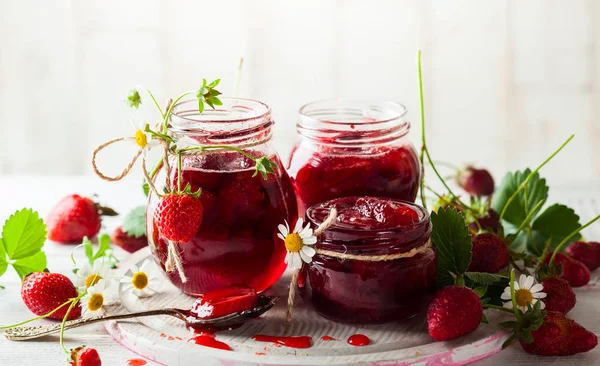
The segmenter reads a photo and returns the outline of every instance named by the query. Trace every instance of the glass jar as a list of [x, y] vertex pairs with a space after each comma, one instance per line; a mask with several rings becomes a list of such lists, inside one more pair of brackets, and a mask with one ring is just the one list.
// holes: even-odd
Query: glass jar
[[335, 222], [317, 238], [315, 248], [317, 252], [310, 264], [303, 267], [298, 283], [300, 293], [311, 302], [314, 309], [321, 315], [335, 321], [358, 323], [379, 323], [409, 318], [424, 309], [430, 295], [434, 292], [437, 271], [436, 252], [430, 240], [432, 227], [427, 211], [418, 205], [409, 202], [384, 198], [354, 196], [334, 199], [307, 209], [306, 217], [313, 227], [320, 225], [328, 215], [332, 206], [338, 210], [338, 216]]
[[[259, 175], [252, 177], [255, 171], [255, 162], [241, 153], [221, 149], [182, 155], [182, 188], [189, 183], [193, 192], [202, 187], [201, 199], [204, 208], [202, 224], [191, 242], [177, 244], [181, 254], [184, 271], [188, 279], [187, 283], [182, 283], [177, 271], [166, 274], [173, 284], [189, 295], [196, 296], [205, 292], [233, 285], [241, 285], [253, 288], [259, 292], [265, 290], [278, 280], [286, 268], [284, 262], [286, 251], [283, 241], [276, 237], [278, 224], [286, 220], [294, 222], [298, 214], [292, 183], [270, 141], [273, 124], [270, 108], [261, 102], [235, 98], [222, 98], [223, 105], [214, 110], [206, 109], [202, 114], [198, 113], [197, 100], [187, 100], [176, 104], [170, 123], [169, 133], [176, 141], [178, 147], [227, 145], [239, 148], [253, 157], [267, 156], [276, 165], [275, 174], [268, 174], [266, 180]], [[154, 224], [154, 213], [159, 199], [151, 193], [147, 210], [147, 232], [150, 246], [157, 262], [164, 269], [168, 254], [167, 242]], [[162, 192], [167, 179], [164, 166], [154, 180], [158, 192]], [[174, 186], [177, 182], [176, 156], [172, 155], [169, 159], [171, 168], [170, 181]]]
[[288, 166], [288, 172], [293, 182], [298, 200], [299, 214], [302, 216], [307, 208], [313, 205], [333, 198], [357, 195], [389, 197], [414, 202], [418, 190], [421, 173], [421, 168], [417, 153], [412, 143], [406, 138], [411, 124], [405, 120], [406, 108], [402, 105], [394, 102], [382, 101], [332, 99], [319, 101], [307, 104], [300, 109], [300, 120], [296, 127], [301, 137], [291, 154]]

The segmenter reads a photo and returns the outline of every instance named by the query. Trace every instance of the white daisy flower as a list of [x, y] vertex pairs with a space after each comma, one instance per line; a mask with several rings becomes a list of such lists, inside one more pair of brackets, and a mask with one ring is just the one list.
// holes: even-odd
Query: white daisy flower
[[[528, 305], [534, 306], [540, 299], [544, 299], [547, 295], [543, 291], [543, 285], [536, 282], [533, 276], [528, 276], [522, 273], [518, 281], [514, 281], [515, 299], [518, 308], [525, 313], [528, 309]], [[501, 299], [507, 301], [503, 304], [505, 308], [513, 309], [513, 307], [510, 286], [507, 286], [501, 296]], [[545, 305], [542, 301], [541, 305], [541, 309], [545, 309]]]
[[313, 235], [313, 231], [308, 223], [303, 229], [303, 221], [300, 217], [296, 223], [293, 233], [290, 230], [287, 221], [285, 221], [285, 226], [280, 224], [278, 227], [280, 232], [276, 235], [281, 239], [284, 240], [287, 251], [285, 261], [291, 269], [302, 269], [302, 260], [306, 263], [311, 263], [312, 259], [316, 252], [311, 246], [315, 244], [317, 240], [316, 236]]
[[81, 298], [80, 302], [83, 310], [82, 317], [85, 318], [89, 318], [97, 316], [102, 315], [101, 311], [104, 305], [106, 305], [106, 294], [109, 287], [108, 282], [103, 279], [88, 288], [87, 289], [87, 293]]
[[158, 292], [157, 289], [160, 279], [160, 275], [155, 266], [147, 259], [138, 267], [137, 265], [133, 265], [130, 270], [131, 272], [131, 276], [126, 276], [119, 282], [126, 284], [131, 284], [133, 287], [133, 293], [139, 297], [150, 295], [149, 294]]
[[149, 124], [141, 122], [139, 126], [135, 126], [134, 122], [132, 120], [131, 123], [135, 130], [135, 135], [131, 138], [139, 148], [141, 148], [144, 154], [152, 148], [161, 144], [158, 140], [152, 138], [152, 135], [148, 132], [145, 131], [147, 125]]
[[107, 282], [111, 280], [111, 272], [107, 264], [104, 260], [97, 260], [91, 265], [86, 261], [82, 267], [77, 268], [76, 275], [78, 278], [75, 283], [83, 290], [85, 290], [97, 283], [99, 281], [103, 279]]

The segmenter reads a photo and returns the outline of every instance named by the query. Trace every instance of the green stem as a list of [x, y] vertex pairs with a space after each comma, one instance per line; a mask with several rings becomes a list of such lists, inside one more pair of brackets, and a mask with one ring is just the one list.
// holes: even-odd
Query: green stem
[[420, 194], [423, 207], [427, 210], [427, 207], [424, 190], [425, 180], [424, 158], [424, 154], [426, 150], [425, 125], [425, 113], [423, 92], [422, 79], [421, 54], [421, 52], [419, 49], [417, 56], [418, 75], [419, 87], [420, 106], [421, 116], [421, 124], [422, 132], [421, 130], [422, 146], [419, 158], [420, 160], [422, 173], [420, 185]]
[[162, 110], [162, 109], [152, 93], [151, 92], [150, 90], [146, 89], [145, 89], [148, 94], [149, 94], [155, 105], [159, 111], [159, 114], [160, 112], [162, 118], [164, 119], [164, 114]]
[[75, 299], [69, 299], [69, 300], [62, 304], [61, 305], [50, 312], [45, 314], [41, 316], [35, 317], [25, 321], [19, 323], [6, 326], [0, 326], [0, 329], [7, 329], [17, 327], [31, 322], [37, 320], [46, 318], [50, 316], [65, 306], [73, 301]]
[[162, 167], [163, 163], [163, 159], [162, 157], [154, 167], [152, 170], [149, 175], [150, 178], [154, 178], [154, 177], [157, 173], [160, 168]]
[[239, 93], [239, 88], [243, 63], [244, 60], [243, 57], [240, 57], [240, 59], [236, 74], [233, 92], [233, 96], [237, 98]]
[[487, 308], [492, 309], [499, 310], [511, 313], [513, 313], [513, 311], [507, 308], [505, 308], [501, 306], [490, 304], [485, 304], [484, 303], [483, 308]]
[[69, 315], [71, 311], [75, 305], [80, 300], [83, 295], [80, 295], [79, 297], [74, 300], [71, 301], [71, 304], [68, 309], [62, 321], [59, 342], [61, 347], [66, 354], [70, 354], [70, 352], [65, 348], [64, 343], [64, 337], [65, 325]]
[[169, 107], [166, 114], [164, 115], [163, 128], [163, 133], [166, 134], [168, 133], [168, 121], [174, 107], [181, 99], [190, 94], [192, 94], [196, 91], [189, 91], [182, 94], [173, 101]]
[[574, 135], [571, 135], [557, 150], [540, 165], [533, 171], [529, 174], [525, 180], [511, 196], [505, 205], [500, 215], [500, 220], [502, 220], [505, 214], [507, 209], [512, 202], [520, 192], [528, 183], [536, 173], [559, 153], [574, 137]]
[[178, 192], [182, 192], [182, 186], [181, 188], [182, 182], [182, 155], [181, 151], [177, 151], [177, 155], [178, 173]]
[[516, 298], [514, 286], [515, 280], [515, 272], [513, 268], [510, 273], [510, 287], [511, 299], [513, 307], [513, 311], [516, 317], [519, 322], [521, 321], [521, 315], [516, 302]]
[[598, 215], [587, 223], [574, 231], [561, 242], [555, 249], [549, 263], [549, 266], [552, 266], [554, 262], [556, 255], [569, 240], [576, 235], [581, 231], [599, 219], [600, 219], [600, 215]]
[[544, 204], [545, 204], [546, 200], [542, 200], [531, 210], [524, 220], [520, 225], [514, 235], [514, 236], [513, 240], [509, 243], [510, 246], [514, 242], [520, 233], [523, 229], [530, 221], [533, 217], [541, 208]]

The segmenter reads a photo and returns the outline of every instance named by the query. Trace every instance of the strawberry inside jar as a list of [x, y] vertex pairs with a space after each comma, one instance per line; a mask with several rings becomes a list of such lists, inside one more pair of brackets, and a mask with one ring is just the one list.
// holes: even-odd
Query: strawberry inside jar
[[[185, 187], [189, 184], [192, 193], [202, 189], [199, 199], [202, 204], [201, 223], [189, 241], [176, 243], [180, 253], [183, 268], [187, 281], [183, 282], [177, 271], [165, 271], [172, 283], [188, 294], [194, 296], [235, 285], [249, 287], [258, 292], [264, 291], [279, 279], [286, 267], [284, 262], [286, 251], [284, 243], [276, 237], [277, 227], [284, 219], [294, 223], [297, 216], [297, 208], [292, 184], [270, 141], [273, 123], [270, 108], [261, 102], [236, 98], [222, 98], [223, 105], [214, 110], [205, 110], [202, 114], [198, 113], [197, 99], [178, 102], [171, 117], [169, 133], [177, 142], [177, 148], [205, 146], [212, 147], [203, 152], [195, 150], [181, 156], [181, 176], [177, 170], [178, 163], [176, 155], [169, 157], [170, 175], [166, 177], [166, 165], [162, 167], [153, 180], [158, 192], [162, 192], [165, 185]], [[164, 269], [169, 255], [169, 240], [159, 231], [155, 214], [160, 200], [151, 192], [147, 212], [147, 224], [148, 242], [159, 265]], [[268, 173], [264, 179], [260, 174], [255, 176], [255, 158], [267, 157], [274, 167], [274, 173]], [[221, 145], [237, 147], [241, 152], [215, 148]], [[192, 217], [193, 213], [181, 212], [181, 218]]]
[[299, 213], [302, 217], [308, 207], [335, 198], [349, 196], [382, 196], [414, 202], [420, 182], [421, 169], [417, 153], [413, 145], [407, 138], [411, 124], [405, 120], [406, 108], [398, 103], [386, 101], [332, 99], [309, 103], [300, 109], [300, 117], [297, 127], [300, 139], [293, 149], [288, 166], [288, 172], [293, 182], [298, 201]]
[[318, 237], [315, 246], [317, 253], [309, 265], [305, 265], [300, 275], [300, 292], [321, 316], [337, 321], [355, 323], [380, 323], [405, 319], [414, 316], [424, 308], [429, 297], [435, 289], [436, 271], [436, 252], [430, 240], [432, 227], [427, 211], [418, 205], [409, 202], [385, 198], [352, 196], [334, 199], [311, 207], [307, 210], [306, 217], [313, 227], [320, 225], [327, 217], [334, 206], [337, 211], [337, 220]]

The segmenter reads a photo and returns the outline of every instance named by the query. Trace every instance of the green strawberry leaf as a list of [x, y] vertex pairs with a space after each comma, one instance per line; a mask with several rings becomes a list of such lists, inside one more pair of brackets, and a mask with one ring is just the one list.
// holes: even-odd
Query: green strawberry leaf
[[47, 266], [47, 261], [45, 253], [40, 251], [28, 257], [22, 258], [17, 259], [12, 265], [22, 280], [28, 275], [33, 272], [39, 272], [44, 270]]
[[465, 273], [471, 261], [472, 249], [472, 242], [464, 216], [453, 208], [439, 208], [437, 212], [432, 212], [431, 216], [431, 220], [433, 227], [431, 238], [437, 249], [438, 274], [437, 281], [438, 288], [449, 285], [454, 283], [454, 276], [459, 276]]
[[102, 234], [99, 238], [99, 247], [98, 251], [94, 254], [92, 258], [93, 258], [92, 261], [94, 261], [105, 256], [107, 250], [111, 249], [110, 242], [110, 236], [106, 234]]
[[126, 215], [123, 221], [122, 226], [123, 231], [129, 235], [138, 238], [146, 235], [146, 206], [140, 206], [135, 208]]
[[509, 279], [508, 277], [495, 274], [488, 273], [482, 272], [466, 272], [465, 275], [468, 279], [481, 286], [486, 286], [503, 283], [508, 283]]
[[[549, 190], [545, 179], [541, 178], [537, 172], [530, 180], [527, 186], [528, 192], [528, 199], [525, 203], [525, 193], [523, 189], [510, 204], [506, 210], [502, 219], [517, 227], [525, 220], [528, 212], [540, 202], [547, 199]], [[502, 213], [510, 198], [519, 188], [519, 187], [527, 178], [531, 171], [529, 168], [522, 172], [508, 173], [494, 193], [491, 206], [497, 213]]]
[[[544, 243], [550, 239], [550, 248], [553, 250], [557, 245], [574, 231], [581, 226], [579, 221], [579, 217], [574, 210], [564, 205], [558, 204], [554, 204], [548, 208], [536, 218], [532, 225], [535, 236], [536, 251], [542, 252], [544, 249]], [[577, 241], [582, 237], [578, 234], [570, 239], [569, 243]], [[528, 248], [535, 244], [528, 241]]]
[[82, 246], [84, 250], [84, 253], [90, 265], [93, 265], [94, 259], [92, 242], [91, 241], [88, 237], [84, 237], [82, 242]]
[[2, 237], [6, 253], [10, 259], [15, 260], [29, 257], [41, 251], [46, 239], [46, 226], [41, 218], [39, 218], [38, 213], [30, 209], [23, 209], [16, 212], [6, 221], [2, 230]]
[[6, 254], [3, 242], [1, 238], [0, 239], [0, 276], [2, 276], [6, 271], [8, 266], [8, 262], [6, 260]]

